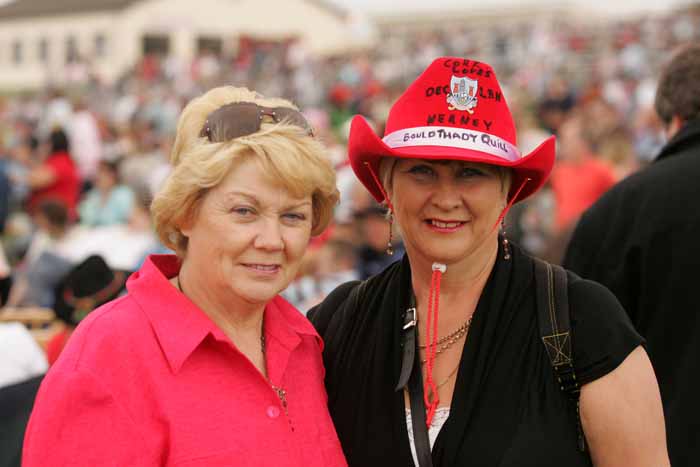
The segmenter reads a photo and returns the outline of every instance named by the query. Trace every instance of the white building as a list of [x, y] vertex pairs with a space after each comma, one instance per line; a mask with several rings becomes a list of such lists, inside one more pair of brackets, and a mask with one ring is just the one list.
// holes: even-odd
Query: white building
[[85, 72], [85, 61], [105, 81], [112, 82], [136, 63], [147, 52], [171, 54], [188, 61], [203, 49], [225, 54], [236, 50], [241, 37], [263, 40], [299, 41], [312, 52], [320, 54], [332, 53], [363, 45], [353, 34], [353, 24], [348, 15], [325, 1], [317, 0], [16, 0], [0, 8], [0, 90], [8, 91], [39, 88], [48, 84], [65, 84]]

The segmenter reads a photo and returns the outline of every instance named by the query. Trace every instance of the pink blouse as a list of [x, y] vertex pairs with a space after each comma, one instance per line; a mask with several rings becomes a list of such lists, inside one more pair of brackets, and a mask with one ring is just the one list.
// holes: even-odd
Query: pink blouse
[[[81, 323], [42, 383], [25, 437], [23, 460], [24, 467], [77, 466], [316, 466], [330, 467], [347, 465], [327, 409], [327, 396], [323, 385], [322, 342], [311, 325], [297, 310], [278, 296], [265, 309], [266, 352], [269, 382], [202, 311], [167, 281], [178, 272], [179, 264], [175, 255], [150, 256], [140, 271], [132, 275], [127, 284], [128, 294], [97, 309]], [[285, 390], [286, 408], [271, 385]]]

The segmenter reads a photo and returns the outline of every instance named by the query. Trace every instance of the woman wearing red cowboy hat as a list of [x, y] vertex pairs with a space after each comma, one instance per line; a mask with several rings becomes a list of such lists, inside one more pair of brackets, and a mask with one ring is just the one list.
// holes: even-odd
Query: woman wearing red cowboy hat
[[486, 466], [668, 466], [663, 417], [656, 379], [640, 338], [612, 294], [604, 287], [530, 257], [499, 234], [498, 227], [510, 206], [539, 190], [548, 177], [555, 157], [555, 138], [548, 139], [527, 156], [517, 150], [513, 120], [492, 68], [484, 63], [451, 57], [435, 60], [391, 108], [384, 138], [378, 138], [363, 118], [355, 116], [349, 137], [349, 158], [357, 176], [378, 201], [385, 201], [402, 232], [407, 255], [384, 271], [362, 283], [352, 282], [339, 287], [308, 315], [326, 341], [324, 356], [329, 406], [349, 465]]

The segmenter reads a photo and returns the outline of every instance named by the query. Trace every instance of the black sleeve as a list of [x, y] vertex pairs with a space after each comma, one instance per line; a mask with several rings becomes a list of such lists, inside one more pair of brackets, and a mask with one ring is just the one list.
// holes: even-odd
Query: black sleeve
[[574, 275], [569, 274], [569, 299], [572, 322], [572, 341], [575, 366], [577, 377], [582, 385], [602, 377], [617, 368], [636, 347], [644, 343], [644, 339], [635, 330], [628, 316], [614, 295], [605, 287], [597, 282], [581, 279]]
[[308, 311], [307, 316], [323, 340], [327, 340], [327, 333], [330, 323], [336, 312], [341, 307], [348, 297], [353, 288], [361, 282], [359, 281], [351, 281], [340, 285], [334, 290], [319, 304], [313, 307]]

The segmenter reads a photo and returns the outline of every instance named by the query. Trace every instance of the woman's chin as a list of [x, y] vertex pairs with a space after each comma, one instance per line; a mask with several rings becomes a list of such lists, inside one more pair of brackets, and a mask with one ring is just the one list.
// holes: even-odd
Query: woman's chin
[[281, 292], [284, 288], [279, 283], [275, 283], [259, 281], [237, 281], [231, 285], [231, 289], [230, 291], [242, 301], [254, 305], [263, 305], [269, 302]]

